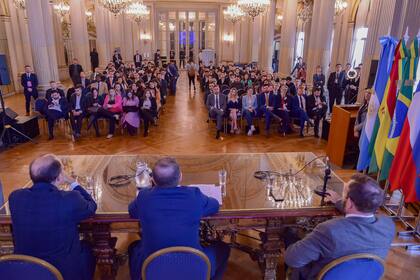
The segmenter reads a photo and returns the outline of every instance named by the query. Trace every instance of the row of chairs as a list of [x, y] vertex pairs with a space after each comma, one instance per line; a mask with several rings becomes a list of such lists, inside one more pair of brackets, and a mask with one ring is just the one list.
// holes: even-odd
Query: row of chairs
[[[158, 251], [149, 256], [145, 261], [142, 268], [142, 280], [159, 280], [163, 279], [182, 280], [210, 280], [211, 265], [207, 256], [202, 252], [196, 249], [188, 247], [170, 247]], [[384, 273], [384, 260], [375, 255], [369, 254], [355, 254], [336, 259], [324, 267], [319, 274], [317, 280], [377, 280], [381, 279]], [[0, 257], [0, 274], [2, 279], [15, 280], [24, 280], [28, 279], [43, 280], [63, 280], [63, 276], [54, 266], [47, 262], [38, 258], [24, 255], [7, 255]]]

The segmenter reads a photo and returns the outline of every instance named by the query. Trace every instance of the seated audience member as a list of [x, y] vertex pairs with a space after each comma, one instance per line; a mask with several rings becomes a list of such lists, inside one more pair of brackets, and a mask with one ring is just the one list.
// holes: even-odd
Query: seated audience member
[[87, 113], [88, 101], [86, 95], [82, 94], [82, 87], [79, 83], [75, 88], [75, 92], [70, 98], [70, 118], [72, 126], [73, 132], [75, 138], [79, 138], [81, 135], [81, 130], [83, 122], [83, 120]]
[[160, 88], [161, 102], [163, 106], [166, 102], [166, 100], [168, 93], [168, 83], [166, 79], [165, 78], [165, 72], [161, 72], [160, 77]]
[[140, 111], [140, 117], [143, 119], [144, 123], [144, 137], [147, 137], [149, 134], [149, 124], [155, 122], [155, 118], [157, 115], [157, 108], [156, 99], [153, 97], [150, 89], [146, 89], [144, 96], [140, 101], [139, 105]]
[[86, 79], [86, 75], [85, 72], [81, 72], [80, 75], [80, 82], [81, 80], [80, 84], [82, 87], [83, 94], [86, 94], [89, 89], [89, 87], [91, 82], [87, 77]]
[[291, 109], [291, 116], [297, 118], [299, 118], [300, 124], [300, 137], [304, 137], [303, 132], [305, 126], [305, 122], [307, 122], [311, 125], [313, 125], [309, 119], [306, 109], [306, 102], [307, 104], [306, 96], [303, 95], [304, 89], [303, 85], [302, 87], [301, 85], [298, 89], [297, 95], [292, 98]]
[[[72, 178], [65, 173], [59, 159], [50, 154], [36, 158], [30, 165], [29, 171], [33, 186], [29, 188], [18, 189], [10, 194], [9, 202], [13, 228], [14, 253], [28, 255], [42, 259], [50, 263], [59, 270], [65, 280], [77, 279], [82, 280], [89, 280], [93, 279], [96, 264], [90, 244], [85, 241], [80, 241], [78, 224], [96, 213], [97, 205], [90, 195]], [[69, 192], [58, 189], [63, 183], [70, 186]], [[60, 95], [56, 91], [53, 95]], [[28, 275], [27, 279], [33, 279]]]
[[208, 257], [211, 263], [211, 279], [222, 279], [230, 253], [230, 249], [228, 245], [220, 241], [214, 242], [207, 246], [201, 246], [199, 238], [199, 228], [201, 218], [218, 213], [219, 205], [218, 200], [206, 196], [197, 188], [180, 186], [182, 175], [178, 163], [173, 158], [164, 158], [157, 161], [153, 169], [153, 175], [154, 187], [140, 190], [138, 196], [129, 206], [129, 213], [131, 217], [139, 220], [142, 228], [142, 239], [132, 243], [129, 248], [131, 279], [135, 280], [140, 279], [141, 268], [144, 261], [151, 254], [161, 249], [176, 246], [185, 246], [194, 248], [204, 252]]
[[120, 97], [122, 98], [126, 97], [126, 94], [121, 84], [117, 83], [114, 86], [114, 88], [116, 95], [122, 96]]
[[61, 97], [58, 91], [52, 91], [51, 94], [51, 99], [47, 104], [47, 108], [45, 111], [46, 117], [48, 124], [49, 134], [49, 138], [47, 139], [51, 140], [55, 137], [53, 131], [55, 122], [60, 119], [65, 118], [63, 119], [68, 119], [68, 115], [69, 107], [67, 100], [65, 98]]
[[236, 88], [232, 88], [230, 91], [228, 98], [227, 108], [231, 122], [231, 129], [230, 133], [232, 133], [232, 134], [236, 132], [238, 135], [240, 132], [237, 123], [238, 114], [240, 114], [240, 109], [241, 109], [240, 105]]
[[292, 78], [290, 76], [286, 78], [286, 85], [287, 85], [289, 90], [289, 94], [292, 96], [296, 96], [297, 92], [295, 84], [292, 82]]
[[223, 123], [223, 119], [225, 115], [227, 105], [226, 102], [226, 97], [222, 94], [220, 94], [220, 90], [219, 85], [215, 84], [214, 84], [212, 88], [211, 92], [208, 96], [206, 101], [206, 105], [209, 113], [209, 116], [214, 119], [216, 119], [216, 128], [217, 130], [216, 135], [216, 139], [220, 139], [220, 132], [222, 131]]
[[395, 225], [391, 218], [375, 214], [383, 202], [384, 193], [378, 185], [376, 181], [365, 175], [357, 174], [352, 176], [351, 180], [344, 185], [343, 196], [341, 197], [331, 190], [325, 199], [334, 203], [338, 210], [343, 211], [346, 217], [335, 218], [320, 224], [309, 234], [300, 241], [298, 235], [289, 228], [285, 233], [285, 244], [287, 248], [285, 255], [285, 262], [289, 267], [293, 268], [292, 279], [315, 279], [320, 270], [327, 264], [338, 258], [352, 254], [365, 253], [373, 254], [385, 259], [395, 234]]
[[124, 128], [127, 128], [128, 131], [131, 136], [135, 135], [140, 125], [139, 110], [139, 98], [136, 96], [130, 91], [126, 94], [128, 95], [123, 100], [123, 109], [124, 113], [122, 119], [122, 123]]
[[46, 90], [46, 94], [45, 97], [49, 102], [51, 99], [51, 93], [54, 91], [58, 91], [61, 97], [65, 97], [65, 94], [63, 90], [59, 88], [58, 87], [57, 83], [54, 81], [50, 81], [50, 88]]
[[365, 89], [364, 93], [364, 100], [363, 105], [359, 108], [354, 127], [354, 136], [355, 138], [359, 138], [362, 130], [364, 128], [366, 121], [368, 110], [370, 100], [371, 96], [371, 92], [369, 89]]
[[256, 130], [254, 125], [253, 124], [253, 120], [256, 116], [257, 104], [257, 99], [255, 95], [253, 93], [253, 89], [252, 87], [248, 87], [246, 93], [247, 94], [242, 97], [242, 117], [246, 119], [248, 132], [247, 133], [248, 136], [252, 136], [254, 131]]
[[122, 105], [122, 96], [118, 94], [117, 93], [114, 89], [111, 89], [110, 88], [109, 93], [105, 98], [103, 106], [104, 109], [110, 112], [115, 115], [118, 115], [122, 113], [123, 112]]
[[[290, 123], [289, 113], [286, 104], [285, 104], [281, 93], [279, 94], [278, 90], [276, 90], [270, 93], [268, 105], [267, 107], [268, 113], [266, 116], [266, 130], [268, 134], [270, 127], [270, 123], [272, 117], [278, 118], [281, 122], [281, 126], [279, 132], [284, 136], [289, 131]], [[280, 90], [287, 94], [287, 87], [283, 86]]]
[[157, 86], [157, 84], [155, 80], [152, 80], [149, 84], [149, 89], [152, 97], [155, 98], [157, 106], [157, 112], [159, 111], [162, 105], [161, 102], [161, 95], [159, 89], [155, 86]]
[[101, 75], [97, 75], [96, 77], [96, 81], [90, 85], [92, 86], [90, 87], [95, 87], [97, 89], [100, 96], [107, 94], [108, 94], [108, 86], [106, 82], [104, 81], [104, 77]]
[[308, 96], [307, 99], [308, 116], [312, 119], [314, 120], [314, 135], [315, 137], [319, 137], [319, 128], [320, 120], [324, 118], [326, 114], [328, 107], [324, 96], [321, 95], [321, 88], [314, 88], [314, 90], [313, 94]]
[[88, 97], [88, 112], [90, 116], [89, 118], [88, 131], [92, 124], [93, 125], [98, 138], [100, 136], [98, 124], [97, 120], [100, 118], [104, 118], [108, 120], [109, 130], [107, 138], [112, 138], [115, 131], [115, 121], [114, 114], [108, 111], [103, 108], [104, 99], [104, 95], [99, 95], [97, 88], [93, 88], [91, 93]]

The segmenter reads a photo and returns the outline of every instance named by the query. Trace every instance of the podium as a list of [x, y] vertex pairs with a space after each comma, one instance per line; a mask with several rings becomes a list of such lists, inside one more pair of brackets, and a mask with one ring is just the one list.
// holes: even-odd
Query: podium
[[333, 109], [332, 117], [331, 122], [331, 126], [329, 132], [327, 148], [326, 154], [331, 162], [341, 167], [344, 165], [346, 157], [347, 157], [357, 152], [358, 138], [354, 138], [354, 126], [357, 115], [360, 105], [342, 105], [338, 106], [336, 105]]

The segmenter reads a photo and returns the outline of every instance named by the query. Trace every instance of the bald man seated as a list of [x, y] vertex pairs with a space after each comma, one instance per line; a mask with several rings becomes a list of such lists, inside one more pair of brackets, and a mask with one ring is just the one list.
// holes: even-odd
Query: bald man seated
[[[34, 160], [30, 165], [29, 171], [33, 186], [29, 188], [19, 189], [11, 193], [9, 201], [13, 227], [14, 253], [28, 255], [40, 258], [54, 265], [61, 273], [65, 280], [88, 280], [93, 279], [95, 267], [95, 260], [89, 242], [79, 240], [78, 224], [95, 213], [97, 206], [95, 202], [85, 189], [63, 171], [62, 164], [58, 158], [51, 154], [42, 156]], [[57, 188], [63, 184], [68, 184], [72, 190], [64, 191]]]
[[178, 164], [174, 158], [162, 158], [154, 165], [153, 174], [154, 187], [140, 190], [137, 197], [129, 206], [129, 213], [131, 217], [139, 220], [142, 228], [142, 237], [140, 241], [136, 241], [130, 245], [129, 250], [131, 280], [139, 280], [143, 262], [151, 254], [161, 249], [176, 246], [188, 246], [203, 251], [208, 257], [211, 263], [211, 279], [222, 279], [230, 253], [230, 247], [221, 241], [214, 242], [207, 246], [201, 246], [199, 234], [200, 221], [202, 217], [209, 216], [217, 213], [219, 209], [218, 201], [201, 193], [200, 189], [193, 187], [184, 187], [180, 186], [182, 175]]

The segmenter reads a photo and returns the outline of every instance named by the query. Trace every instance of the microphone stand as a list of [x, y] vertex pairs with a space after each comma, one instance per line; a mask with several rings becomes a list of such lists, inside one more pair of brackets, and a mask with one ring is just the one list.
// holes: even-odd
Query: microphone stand
[[326, 161], [326, 166], [324, 170], [324, 172], [323, 185], [322, 190], [314, 190], [314, 192], [318, 195], [322, 197], [321, 202], [321, 206], [324, 206], [325, 204], [325, 197], [330, 194], [327, 193], [327, 185], [328, 181], [331, 177], [331, 168], [328, 159]]

